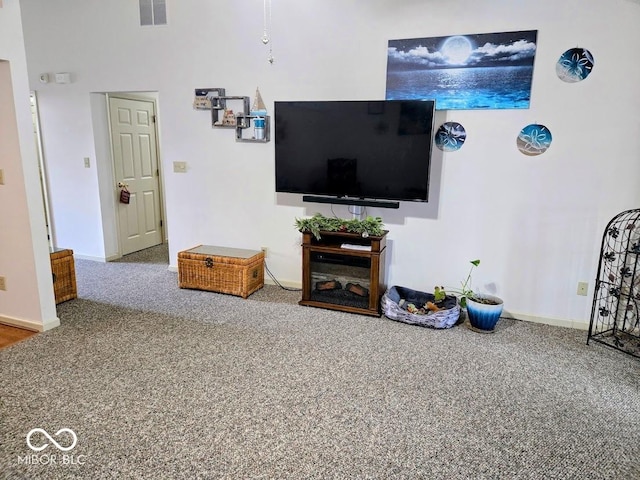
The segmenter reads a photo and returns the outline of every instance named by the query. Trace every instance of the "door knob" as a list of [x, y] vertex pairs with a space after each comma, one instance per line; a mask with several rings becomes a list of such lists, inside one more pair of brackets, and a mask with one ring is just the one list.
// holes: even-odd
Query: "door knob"
[[124, 188], [128, 187], [128, 184], [126, 184], [122, 182], [118, 182], [118, 187], [120, 188]]

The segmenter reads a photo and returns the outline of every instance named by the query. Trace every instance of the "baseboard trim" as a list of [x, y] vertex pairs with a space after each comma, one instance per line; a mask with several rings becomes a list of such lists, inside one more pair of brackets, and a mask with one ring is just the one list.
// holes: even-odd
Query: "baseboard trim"
[[270, 285], [280, 285], [284, 287], [297, 289], [301, 289], [302, 287], [301, 283], [297, 282], [282, 280], [278, 280], [277, 284], [274, 280], [267, 276], [265, 276], [264, 283]]
[[85, 260], [93, 261], [103, 263], [111, 262], [122, 258], [122, 255], [117, 254], [106, 257], [99, 257], [83, 255], [74, 253], [74, 258], [78, 259]]
[[588, 330], [590, 324], [580, 321], [563, 319], [548, 317], [543, 317], [520, 313], [514, 312], [510, 312], [504, 311], [502, 317], [505, 318], [513, 318], [513, 319], [556, 326], [581, 330]]
[[54, 328], [60, 326], [60, 321], [58, 317], [46, 321], [42, 324], [33, 321], [4, 316], [0, 316], [0, 323], [7, 325], [25, 329], [30, 331], [41, 332], [53, 329]]
[[[279, 284], [283, 286], [288, 288], [292, 288], [301, 289], [302, 287], [300, 282], [284, 281], [278, 280]], [[269, 277], [265, 275], [264, 283], [270, 285], [279, 285]], [[169, 265], [167, 268], [168, 271], [176, 273], [178, 272], [178, 267], [176, 266]]]
[[[94, 261], [102, 263], [105, 263], [110, 260], [104, 257], [100, 257], [83, 255], [74, 253], [74, 258], [77, 259], [85, 260]], [[114, 257], [111, 259], [115, 259], [120, 257]]]
[[[510, 318], [523, 321], [567, 328], [582, 330], [588, 330], [589, 326], [588, 322], [555, 318], [551, 317], [544, 317], [521, 313], [511, 312], [505, 310], [502, 315], [503, 318]], [[281, 280], [277, 280], [281, 286], [289, 288], [301, 289], [302, 287], [300, 282]], [[264, 283], [267, 285], [279, 285], [275, 281], [266, 275], [265, 276]], [[168, 270], [172, 272], [178, 272], [177, 266], [172, 266], [168, 266]]]

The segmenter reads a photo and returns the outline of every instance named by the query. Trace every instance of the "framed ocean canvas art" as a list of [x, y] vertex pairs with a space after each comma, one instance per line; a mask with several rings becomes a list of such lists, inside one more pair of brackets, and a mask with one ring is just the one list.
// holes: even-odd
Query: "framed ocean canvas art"
[[463, 109], [529, 109], [537, 36], [537, 30], [525, 31], [461, 35], [395, 40], [388, 41], [386, 99], [435, 99], [437, 110]]

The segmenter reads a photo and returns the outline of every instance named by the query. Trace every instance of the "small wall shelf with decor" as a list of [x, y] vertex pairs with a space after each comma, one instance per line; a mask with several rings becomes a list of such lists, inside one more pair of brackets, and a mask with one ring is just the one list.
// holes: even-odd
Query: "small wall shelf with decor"
[[[257, 142], [262, 143], [270, 141], [270, 116], [254, 115], [247, 115], [238, 113], [240, 114], [236, 114], [236, 141], [249, 142]], [[253, 136], [245, 138], [243, 136], [243, 131], [251, 128], [253, 125]]]
[[[195, 110], [211, 110], [211, 123], [213, 128], [226, 128], [235, 130], [235, 138], [237, 142], [243, 142], [266, 143], [270, 141], [270, 118], [266, 113], [266, 109], [261, 108], [258, 112], [250, 107], [250, 96], [227, 96], [224, 88], [201, 88], [195, 90], [195, 96], [193, 106]], [[259, 103], [263, 108], [263, 103], [258, 90], [256, 90], [256, 100], [255, 104]], [[248, 129], [252, 130], [252, 137], [246, 134]], [[231, 105], [236, 105], [237, 113], [232, 110]]]
[[[250, 99], [246, 96], [222, 96], [220, 97], [213, 97], [211, 106], [212, 122], [212, 127], [236, 128], [236, 115], [234, 114], [232, 109], [228, 108], [228, 102], [235, 101], [242, 101], [242, 113], [249, 113], [249, 105]], [[222, 112], [222, 117], [220, 116], [220, 112]]]

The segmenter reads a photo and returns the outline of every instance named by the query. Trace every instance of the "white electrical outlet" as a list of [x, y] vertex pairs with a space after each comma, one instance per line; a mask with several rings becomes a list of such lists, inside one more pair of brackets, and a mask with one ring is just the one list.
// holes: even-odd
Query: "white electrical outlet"
[[268, 248], [263, 246], [262, 248], [261, 246], [261, 251], [264, 252], [264, 257], [266, 258], [268, 254]]
[[173, 161], [173, 169], [174, 173], [186, 173], [187, 169], [187, 164], [188, 163], [184, 162], [175, 161], [174, 163]]
[[84, 157], [84, 167], [86, 168], [90, 168], [90, 158], [88, 157]]
[[4, 276], [0, 276], [0, 290], [6, 291], [6, 283], [5, 278]]
[[577, 291], [577, 295], [586, 296], [587, 296], [588, 290], [588, 282], [578, 282]]

